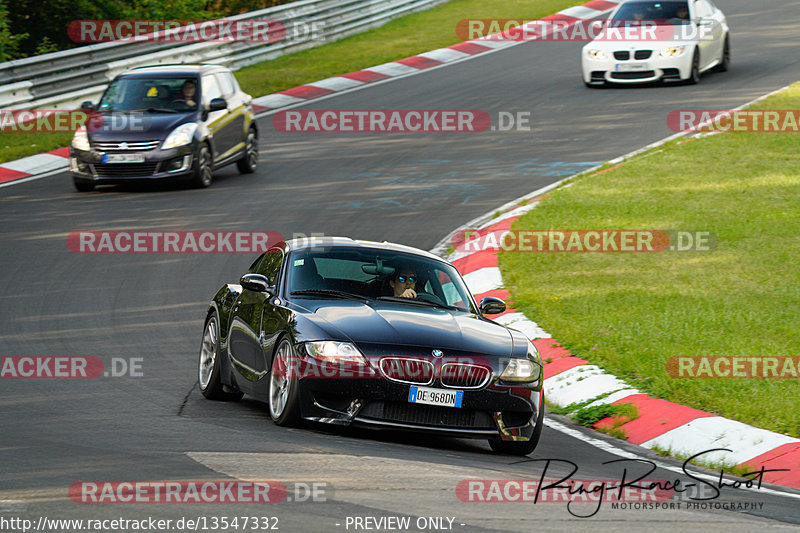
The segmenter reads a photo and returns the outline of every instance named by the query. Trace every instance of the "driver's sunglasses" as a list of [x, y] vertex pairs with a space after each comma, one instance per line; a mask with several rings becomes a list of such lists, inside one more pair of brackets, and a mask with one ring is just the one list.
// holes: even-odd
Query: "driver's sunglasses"
[[401, 283], [405, 283], [407, 281], [412, 284], [415, 283], [416, 279], [414, 276], [402, 276], [402, 275], [397, 277], [397, 281]]

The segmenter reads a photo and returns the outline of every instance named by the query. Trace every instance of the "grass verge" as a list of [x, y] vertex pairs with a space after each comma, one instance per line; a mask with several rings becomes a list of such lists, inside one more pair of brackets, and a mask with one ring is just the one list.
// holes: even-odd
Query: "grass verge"
[[[676, 379], [666, 374], [666, 361], [673, 356], [797, 356], [800, 352], [800, 267], [800, 158], [798, 133], [723, 133], [680, 144], [675, 142], [625, 163], [611, 171], [577, 178], [571, 187], [555, 190], [535, 208], [514, 223], [513, 230], [640, 229], [710, 230], [718, 237], [718, 247], [710, 252], [617, 253], [500, 253], [502, 276], [517, 308], [533, 319], [571, 351], [653, 395], [784, 434], [800, 438], [800, 419], [797, 415], [800, 393], [797, 379]], [[800, 83], [756, 105], [752, 109], [800, 109]]]
[[[255, 97], [273, 93], [326, 78], [359, 70], [454, 44], [460, 41], [456, 33], [456, 24], [463, 19], [490, 18], [537, 19], [570, 6], [584, 3], [571, 0], [452, 0], [443, 5], [396, 19], [380, 27], [344, 39], [247, 67], [235, 73], [243, 90]], [[0, 133], [0, 163], [66, 146], [71, 142], [72, 133]]]

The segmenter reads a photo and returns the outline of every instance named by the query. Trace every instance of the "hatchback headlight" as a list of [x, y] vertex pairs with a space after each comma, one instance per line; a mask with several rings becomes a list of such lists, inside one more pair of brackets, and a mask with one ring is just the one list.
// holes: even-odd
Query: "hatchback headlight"
[[361, 364], [366, 363], [366, 359], [356, 347], [352, 344], [347, 342], [331, 341], [313, 341], [305, 343], [305, 348], [308, 355], [320, 360], [328, 362], [345, 362]]
[[540, 355], [534, 345], [528, 340], [528, 344], [527, 359], [516, 358], [509, 361], [500, 376], [500, 380], [512, 382], [529, 382], [536, 381], [540, 377], [542, 366]]
[[162, 149], [176, 148], [190, 144], [197, 129], [198, 125], [197, 123], [186, 123], [174, 129], [166, 138], [162, 145]]
[[597, 49], [589, 49], [588, 51], [587, 49], [587, 54], [591, 59], [602, 60], [607, 58], [608, 57], [605, 51]]
[[670, 47], [664, 48], [660, 51], [660, 55], [669, 57], [678, 56], [682, 55], [685, 51], [686, 47], [684, 46], [676, 46], [674, 47]]
[[85, 127], [81, 125], [81, 127], [77, 129], [72, 140], [72, 147], [77, 150], [86, 151], [90, 151], [90, 145], [87, 132]]

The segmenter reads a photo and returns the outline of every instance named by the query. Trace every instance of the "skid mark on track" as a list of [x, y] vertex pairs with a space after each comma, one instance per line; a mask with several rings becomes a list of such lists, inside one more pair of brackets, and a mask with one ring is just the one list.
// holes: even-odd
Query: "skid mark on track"
[[182, 416], [184, 410], [192, 393], [197, 386], [199, 382], [195, 381], [192, 386], [190, 390], [187, 393], [182, 401], [177, 413], [177, 416]]

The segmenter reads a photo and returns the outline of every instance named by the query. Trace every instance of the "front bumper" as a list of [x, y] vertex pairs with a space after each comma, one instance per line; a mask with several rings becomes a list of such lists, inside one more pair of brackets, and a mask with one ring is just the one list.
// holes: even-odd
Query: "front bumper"
[[[371, 369], [366, 373], [357, 373], [358, 377], [302, 377], [298, 380], [301, 415], [307, 420], [338, 425], [351, 425], [372, 428], [434, 432], [444, 435], [471, 438], [493, 438], [512, 441], [528, 441], [534, 434], [539, 410], [544, 408], [542, 388], [538, 382], [527, 386], [504, 386], [494, 383], [477, 390], [464, 390], [460, 408], [412, 404], [408, 399], [411, 385], [390, 380]], [[314, 373], [305, 368], [304, 374], [325, 376], [324, 370]], [[317, 364], [307, 358], [305, 364]], [[441, 390], [454, 391], [453, 387]]]
[[[195, 148], [194, 143], [182, 147], [164, 150], [158, 148], [144, 152], [126, 151], [101, 152], [97, 150], [83, 151], [70, 147], [70, 172], [74, 178], [97, 183], [117, 183], [135, 180], [159, 180], [185, 177], [192, 172]], [[103, 162], [103, 155], [132, 154], [143, 156], [144, 162], [126, 163]]]
[[658, 49], [652, 50], [650, 57], [643, 59], [634, 59], [634, 51], [630, 51], [630, 59], [624, 60], [618, 60], [614, 58], [613, 51], [607, 51], [608, 57], [604, 59], [593, 59], [588, 57], [585, 51], [582, 52], [582, 70], [585, 83], [598, 85], [606, 83], [631, 84], [646, 83], [658, 81], [679, 81], [689, 78], [692, 66], [692, 51], [688, 48], [679, 56], [661, 56]]

